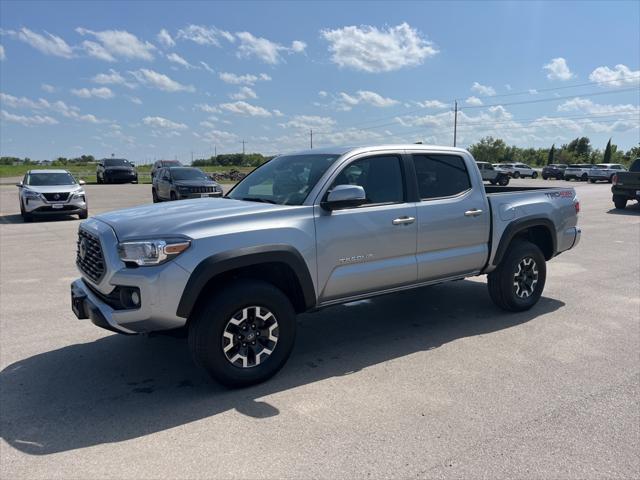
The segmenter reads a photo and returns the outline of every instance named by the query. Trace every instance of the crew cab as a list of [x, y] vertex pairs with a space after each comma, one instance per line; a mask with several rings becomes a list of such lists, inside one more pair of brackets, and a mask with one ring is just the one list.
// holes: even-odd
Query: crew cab
[[628, 172], [624, 171], [615, 174], [612, 180], [612, 191], [615, 208], [620, 209], [626, 208], [627, 202], [630, 200], [635, 200], [640, 202], [640, 158], [636, 158], [632, 164]]
[[611, 163], [603, 164], [605, 163], [592, 166], [588, 173], [588, 179], [590, 183], [595, 183], [599, 181], [605, 181], [612, 184], [614, 176], [618, 173], [626, 171], [626, 169], [623, 165], [619, 164], [609, 164]]
[[577, 225], [579, 203], [573, 188], [547, 188], [485, 186], [471, 153], [457, 148], [409, 144], [311, 150], [278, 156], [254, 170], [223, 197], [146, 205], [102, 214], [80, 223], [76, 263], [82, 276], [71, 284], [72, 309], [77, 317], [118, 333], [132, 334], [185, 328], [193, 358], [215, 379], [230, 386], [246, 386], [270, 378], [285, 364], [294, 344], [297, 314], [379, 295], [487, 274], [489, 295], [499, 308], [516, 313], [534, 307], [542, 294], [547, 276], [546, 262], [579, 244], [581, 232]]

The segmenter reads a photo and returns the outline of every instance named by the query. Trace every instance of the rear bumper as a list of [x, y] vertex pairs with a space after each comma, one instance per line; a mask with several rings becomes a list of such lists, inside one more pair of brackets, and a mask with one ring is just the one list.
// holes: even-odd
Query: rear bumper
[[611, 189], [613, 195], [616, 196], [624, 197], [628, 199], [635, 199], [640, 201], [640, 186], [634, 187], [623, 187], [614, 185]]

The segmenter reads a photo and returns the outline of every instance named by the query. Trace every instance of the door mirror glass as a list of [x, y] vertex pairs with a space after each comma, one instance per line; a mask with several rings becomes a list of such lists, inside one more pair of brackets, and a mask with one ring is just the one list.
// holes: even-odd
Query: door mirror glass
[[81, 179], [82, 180], [79, 180], [78, 184], [82, 186], [86, 184], [86, 182], [85, 181]]
[[331, 190], [328, 194], [325, 201], [321, 203], [322, 208], [330, 211], [343, 208], [356, 207], [366, 203], [366, 196], [364, 188], [358, 185], [338, 185]]

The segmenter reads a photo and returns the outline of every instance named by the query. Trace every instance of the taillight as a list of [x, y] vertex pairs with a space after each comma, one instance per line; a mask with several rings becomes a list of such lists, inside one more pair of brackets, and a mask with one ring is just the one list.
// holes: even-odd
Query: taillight
[[576, 214], [578, 214], [580, 211], [580, 202], [578, 201], [576, 201], [574, 205], [575, 205]]
[[613, 185], [617, 185], [618, 181], [618, 176], [616, 173], [613, 177], [612, 182]]

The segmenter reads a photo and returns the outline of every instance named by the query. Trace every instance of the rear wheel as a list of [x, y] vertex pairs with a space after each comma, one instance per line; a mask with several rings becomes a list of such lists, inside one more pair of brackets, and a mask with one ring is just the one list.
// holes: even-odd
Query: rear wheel
[[507, 186], [509, 183], [509, 178], [507, 175], [503, 175], [499, 178], [498, 182], [500, 186]]
[[488, 287], [490, 296], [495, 304], [504, 310], [517, 312], [527, 310], [537, 303], [543, 291], [546, 279], [546, 261], [540, 249], [533, 243], [523, 240], [515, 240], [498, 266], [494, 271], [488, 274]]
[[536, 179], [538, 178], [538, 174], [537, 172], [533, 172], [532, 177], [532, 179]]
[[520, 176], [521, 176], [519, 171], [515, 171], [513, 174], [513, 178], [520, 178]]
[[201, 305], [190, 319], [188, 338], [190, 350], [195, 361], [207, 371], [212, 378], [226, 385], [234, 387], [243, 387], [262, 382], [274, 375], [280, 370], [290, 355], [295, 340], [296, 318], [294, 310], [290, 302], [283, 292], [271, 284], [263, 281], [246, 279], [231, 284]]
[[101, 184], [103, 183], [103, 179], [101, 178], [99, 174], [96, 175], [96, 180], [97, 184]]
[[627, 202], [627, 198], [618, 195], [614, 195], [613, 197], [613, 201], [616, 209], [625, 209], [626, 207]]
[[549, 177], [548, 176], [543, 174], [542, 177], [543, 180], [548, 180]]
[[173, 191], [171, 191], [170, 195], [170, 199], [173, 201], [177, 200], [177, 196], [175, 192]]
[[581, 176], [580, 180], [586, 182], [588, 179], [588, 173], [587, 175], [586, 173]]
[[156, 189], [152, 189], [152, 197], [153, 203], [158, 203], [159, 201], [158, 195], [157, 194]]
[[490, 180], [490, 184], [492, 185], [496, 185], [497, 181], [495, 180]]
[[613, 179], [615, 176], [615, 174], [613, 174], [609, 177], [608, 182], [609, 183], [613, 183]]
[[589, 179], [589, 183], [595, 184], [596, 182], [596, 180], [594, 179]]

